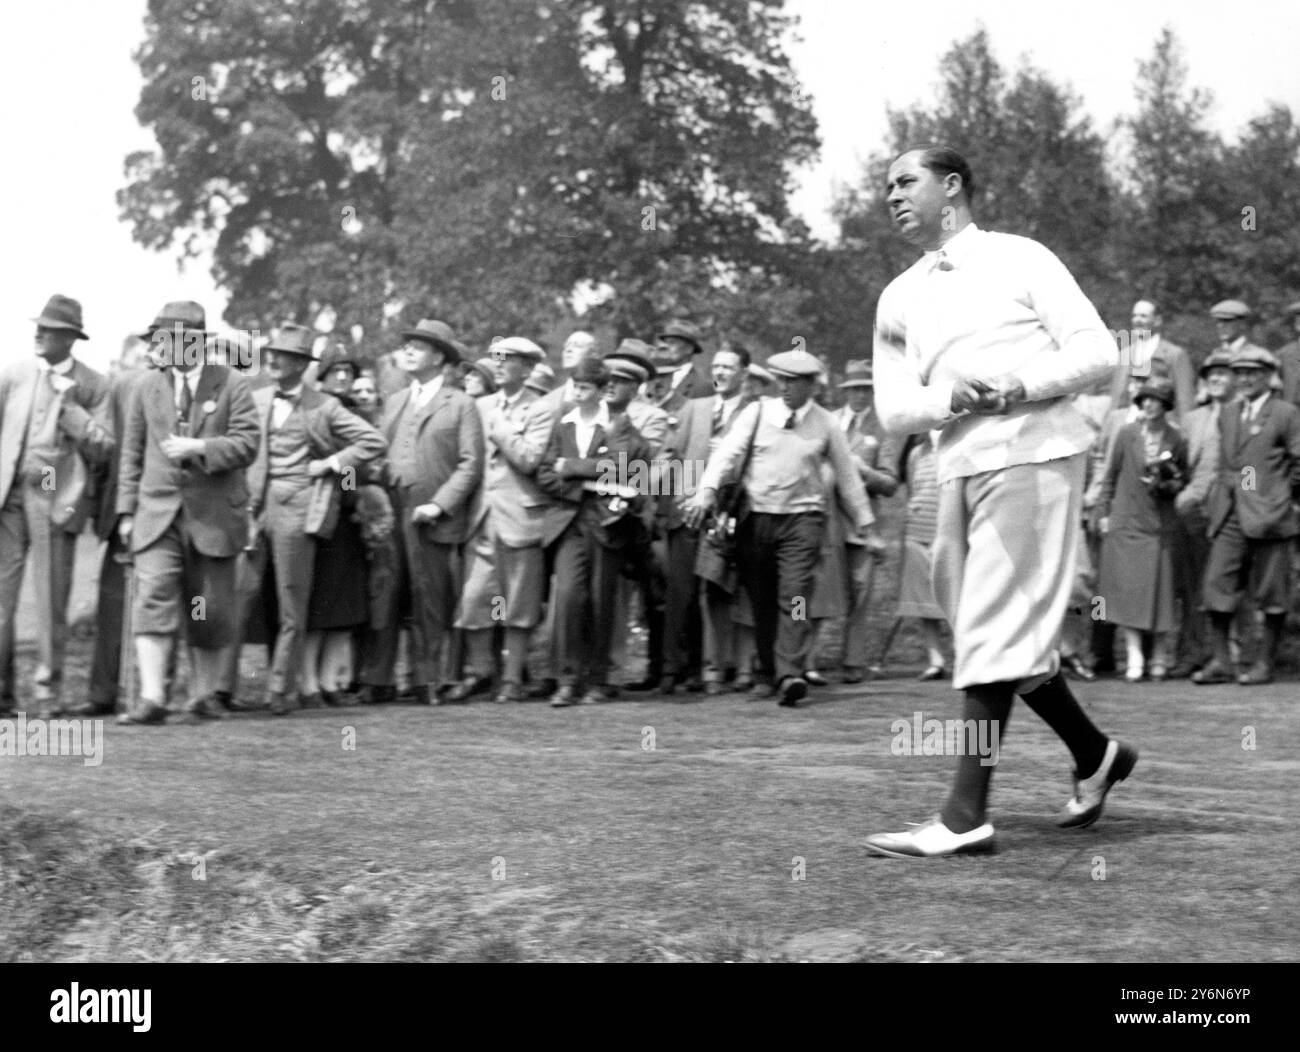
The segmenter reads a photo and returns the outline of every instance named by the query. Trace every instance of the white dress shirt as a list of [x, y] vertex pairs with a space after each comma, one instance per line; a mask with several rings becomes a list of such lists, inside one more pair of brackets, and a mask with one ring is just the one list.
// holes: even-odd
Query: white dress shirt
[[607, 407], [603, 399], [599, 404], [598, 411], [590, 421], [584, 420], [580, 410], [577, 406], [569, 412], [560, 421], [574, 423], [577, 448], [582, 457], [592, 457], [592, 443], [595, 431], [598, 426], [608, 431], [610, 420]]
[[299, 383], [296, 387], [287, 392], [288, 397], [277, 397], [273, 395], [272, 402], [271, 425], [272, 429], [280, 429], [296, 407], [304, 389], [304, 384]]
[[427, 404], [442, 387], [444, 375], [440, 373], [422, 385], [417, 381], [412, 381], [411, 388], [411, 402], [416, 408], [421, 408]]

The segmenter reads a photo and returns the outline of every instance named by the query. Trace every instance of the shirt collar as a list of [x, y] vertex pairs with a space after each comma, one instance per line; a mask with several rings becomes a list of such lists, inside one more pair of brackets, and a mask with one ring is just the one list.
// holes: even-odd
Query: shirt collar
[[1250, 401], [1250, 415], [1252, 419], [1256, 418], [1263, 406], [1265, 401], [1269, 398], [1271, 391], [1267, 389], [1260, 396]]
[[[959, 269], [969, 259], [969, 255], [978, 241], [978, 237], [982, 233], [975, 222], [971, 222], [945, 242], [939, 249], [927, 251], [924, 256], [927, 274], [936, 269]], [[940, 265], [944, 262], [948, 263], [947, 268]]]
[[172, 369], [174, 387], [178, 390], [182, 381], [193, 391], [196, 388], [198, 380], [201, 374], [203, 366], [199, 365], [187, 373], [183, 373], [178, 369]]
[[42, 370], [66, 377], [72, 370], [75, 364], [75, 360], [71, 355], [58, 364], [52, 366], [47, 363], [45, 359], [38, 359], [38, 364]]
[[673, 374], [673, 387], [680, 385], [691, 370], [693, 366], [693, 362], [689, 359], [686, 363], [674, 370]]
[[284, 392], [283, 397], [291, 400], [295, 400], [299, 399], [303, 392], [305, 384], [301, 382], [298, 385], [288, 391]]
[[[766, 399], [772, 406], [771, 412], [773, 419], [777, 419], [777, 424], [782, 427], [789, 418], [791, 411], [779, 396]], [[798, 409], [794, 411], [796, 423], [802, 423], [815, 403], [811, 398]]]
[[[602, 399], [599, 403], [598, 411], [593, 421], [587, 425], [591, 427], [598, 426], [608, 429], [610, 418], [606, 403]], [[561, 423], [573, 423], [579, 427], [584, 427], [580, 407], [576, 406], [561, 418]]]

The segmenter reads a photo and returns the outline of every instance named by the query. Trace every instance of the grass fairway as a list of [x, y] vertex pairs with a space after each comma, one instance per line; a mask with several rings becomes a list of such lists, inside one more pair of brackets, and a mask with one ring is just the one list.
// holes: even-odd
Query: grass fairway
[[[1088, 831], [1060, 831], [1050, 820], [1069, 794], [1069, 757], [1044, 725], [1016, 706], [992, 797], [1001, 853], [991, 857], [910, 862], [871, 858], [860, 847], [864, 835], [927, 818], [941, 803], [954, 758], [891, 756], [893, 720], [959, 715], [951, 688], [900, 679], [820, 690], [802, 710], [694, 695], [557, 711], [541, 704], [377, 708], [302, 713], [283, 719], [250, 715], [200, 727], [122, 728], [107, 724], [103, 765], [89, 768], [76, 758], [0, 757], [0, 960], [449, 960], [1284, 961], [1300, 956], [1300, 854], [1292, 818], [1300, 784], [1300, 687], [1293, 681], [1255, 689], [1097, 683], [1076, 688], [1095, 719], [1143, 749], [1136, 773], [1113, 793], [1103, 821]], [[1241, 747], [1246, 727], [1254, 728], [1255, 750]]]

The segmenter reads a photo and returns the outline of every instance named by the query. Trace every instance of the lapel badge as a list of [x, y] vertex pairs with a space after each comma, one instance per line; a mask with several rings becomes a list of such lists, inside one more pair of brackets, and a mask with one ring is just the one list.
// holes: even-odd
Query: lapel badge
[[209, 399], [202, 404], [202, 411], [204, 415], [209, 415], [215, 412], [217, 405], [215, 400]]

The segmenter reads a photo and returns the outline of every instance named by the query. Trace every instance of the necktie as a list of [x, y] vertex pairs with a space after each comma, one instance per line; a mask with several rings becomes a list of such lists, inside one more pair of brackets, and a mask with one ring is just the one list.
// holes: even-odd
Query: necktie
[[188, 377], [183, 377], [178, 400], [177, 410], [178, 420], [183, 423], [188, 422], [193, 402], [193, 395], [191, 391]]
[[796, 421], [796, 412], [791, 411], [790, 415], [784, 425], [783, 424], [784, 429], [791, 430], [795, 427]]
[[292, 404], [294, 400], [294, 396], [290, 393], [279, 390], [276, 390], [273, 394], [273, 398], [278, 399], [282, 399]]
[[712, 429], [711, 434], [716, 437], [722, 429], [724, 408], [724, 404], [720, 399], [715, 406], [712, 418]]

